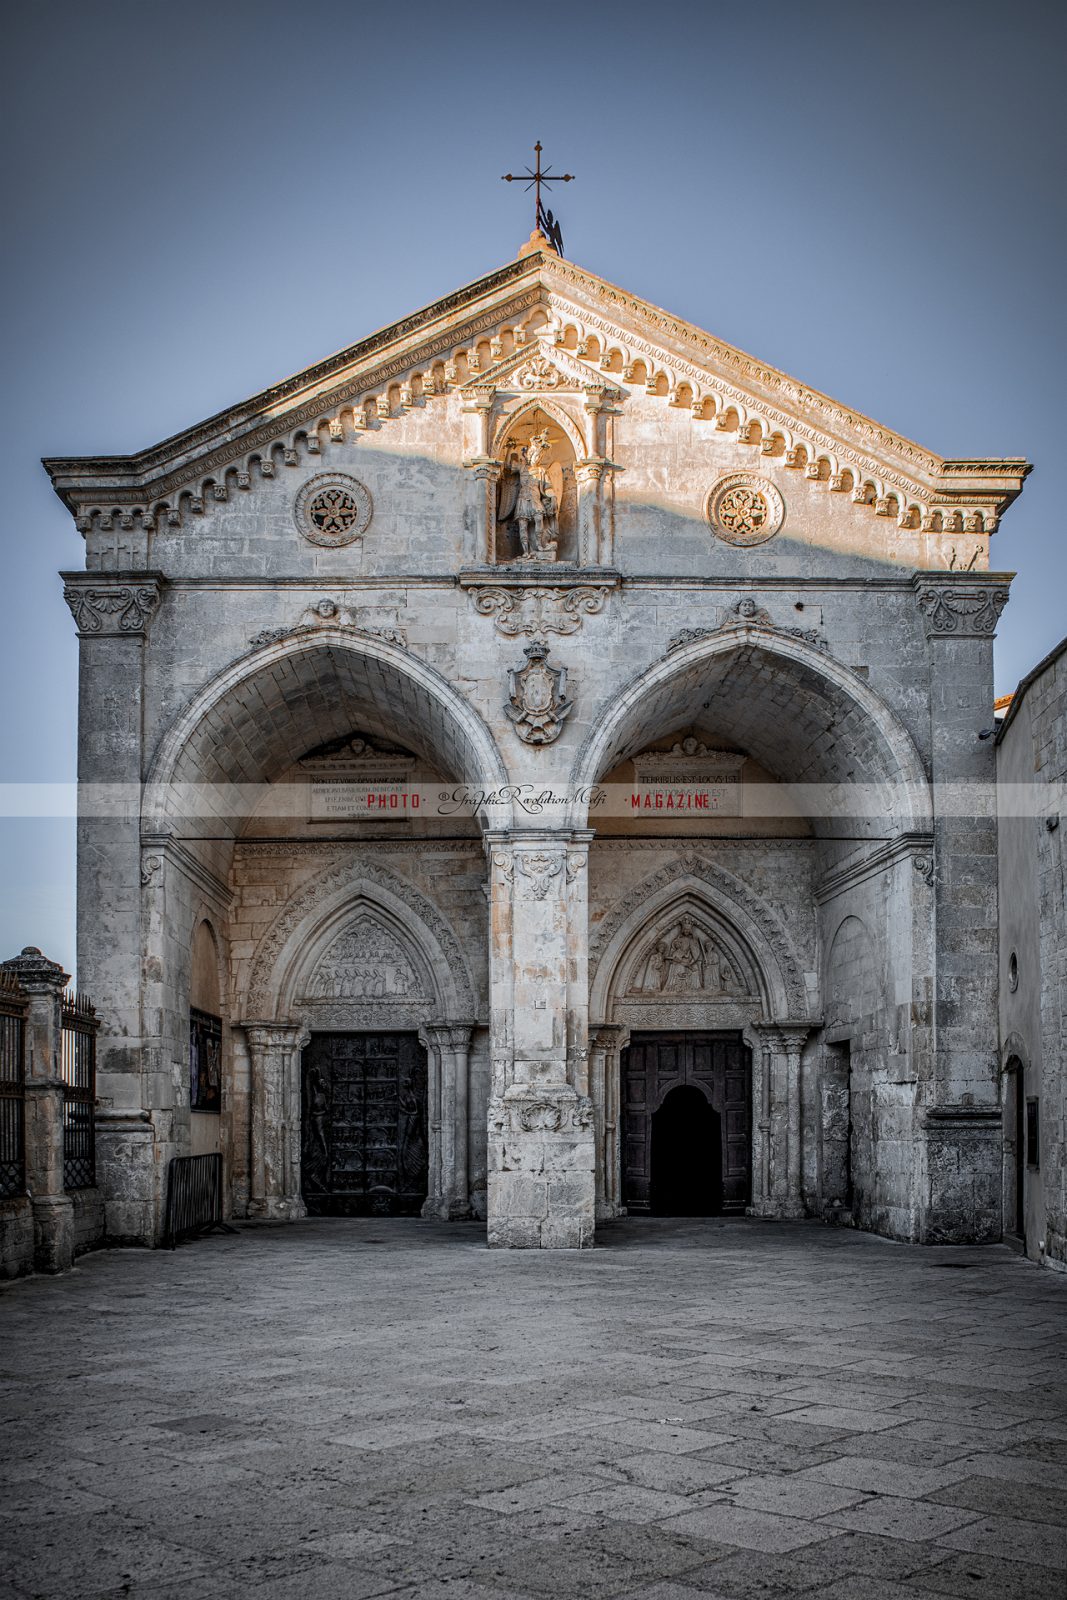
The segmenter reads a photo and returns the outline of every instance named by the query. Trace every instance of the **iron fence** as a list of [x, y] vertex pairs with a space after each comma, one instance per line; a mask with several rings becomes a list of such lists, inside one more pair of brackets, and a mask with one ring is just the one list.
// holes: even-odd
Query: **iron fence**
[[62, 1008], [61, 1073], [64, 1084], [64, 1186], [67, 1191], [95, 1186], [95, 1081], [97, 1020], [95, 1010], [88, 998], [67, 993]]
[[24, 1059], [26, 1002], [17, 980], [0, 970], [0, 1199], [22, 1194], [25, 1189], [25, 1064]]

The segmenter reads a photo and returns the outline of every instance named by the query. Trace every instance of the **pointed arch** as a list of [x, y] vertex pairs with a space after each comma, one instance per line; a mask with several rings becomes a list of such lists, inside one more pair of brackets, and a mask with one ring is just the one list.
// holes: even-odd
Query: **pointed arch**
[[608, 1020], [618, 997], [615, 987], [655, 923], [683, 914], [689, 902], [702, 908], [739, 964], [756, 977], [758, 999], [765, 1021], [800, 1018], [808, 1014], [809, 1004], [800, 961], [790, 938], [772, 911], [742, 882], [704, 857], [688, 854], [647, 877], [616, 905], [594, 933], [590, 947], [590, 1016], [598, 1023]]
[[375, 860], [356, 859], [333, 864], [323, 870], [290, 899], [260, 941], [253, 956], [244, 1008], [249, 1017], [286, 1020], [303, 995], [321, 958], [336, 937], [363, 909], [396, 931], [406, 945], [414, 947], [422, 974], [434, 986], [430, 1012], [436, 1016], [473, 1018], [476, 1009], [471, 975], [458, 939], [438, 909], [410, 883]]
[[[780, 777], [837, 791], [849, 783], [869, 786], [887, 806], [885, 820], [893, 831], [930, 832], [932, 808], [928, 780], [915, 742], [897, 715], [866, 682], [814, 643], [759, 622], [741, 627], [721, 627], [679, 645], [631, 679], [608, 703], [592, 711], [592, 727], [572, 767], [573, 826], [585, 827], [590, 794], [606, 772], [653, 740], [693, 721], [693, 707], [718, 697], [719, 729]], [[783, 692], [791, 678], [795, 691], [796, 711], [783, 718]]]
[[[365, 707], [376, 708], [382, 726], [395, 732], [396, 720], [402, 720], [405, 738], [431, 765], [442, 765], [459, 780], [484, 794], [495, 794], [507, 785], [507, 770], [491, 733], [481, 716], [442, 674], [398, 645], [341, 627], [302, 628], [262, 645], [228, 665], [194, 696], [162, 737], [147, 775], [143, 817], [146, 832], [170, 830], [181, 813], [184, 788], [239, 786], [267, 781], [293, 757], [283, 758], [292, 729], [308, 726], [307, 705], [327, 703], [324, 687], [334, 686], [338, 717], [349, 721]], [[482, 824], [505, 828], [510, 820], [511, 804], [500, 800], [480, 810]], [[277, 709], [257, 720], [247, 706], [280, 702], [286, 714]], [[346, 731], [339, 724], [319, 729], [322, 741]], [[240, 739], [222, 738], [230, 723], [240, 721]]]

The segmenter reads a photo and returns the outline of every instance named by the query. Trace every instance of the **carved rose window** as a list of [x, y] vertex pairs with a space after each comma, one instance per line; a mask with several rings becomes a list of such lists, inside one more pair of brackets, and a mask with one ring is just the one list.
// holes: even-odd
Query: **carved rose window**
[[725, 542], [738, 546], [757, 545], [773, 537], [783, 524], [785, 508], [780, 492], [769, 481], [747, 473], [737, 473], [719, 480], [709, 494], [706, 505], [706, 514], [713, 532]]
[[768, 517], [768, 508], [766, 498], [760, 491], [739, 487], [731, 490], [722, 498], [718, 508], [718, 519], [725, 530], [747, 536], [763, 531]]
[[310, 542], [327, 547], [337, 547], [351, 543], [366, 530], [372, 515], [371, 497], [366, 487], [355, 478], [339, 475], [318, 475], [305, 484], [297, 498], [295, 511], [298, 529]]

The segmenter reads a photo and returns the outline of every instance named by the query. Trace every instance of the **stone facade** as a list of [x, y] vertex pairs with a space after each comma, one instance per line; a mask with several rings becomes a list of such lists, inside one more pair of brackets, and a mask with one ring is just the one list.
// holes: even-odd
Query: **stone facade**
[[[997, 1050], [993, 750], [976, 735], [992, 716], [991, 646], [1009, 578], [989, 569], [989, 538], [1029, 469], [1020, 461], [945, 461], [567, 262], [536, 237], [515, 262], [261, 396], [134, 458], [46, 462], [86, 541], [86, 571], [63, 575], [81, 643], [79, 975], [100, 1001], [100, 1154], [110, 1239], [158, 1240], [169, 1157], [218, 1149], [233, 1214], [288, 1218], [311, 1206], [400, 1204], [400, 1170], [418, 1172], [426, 1215], [483, 1215], [495, 1246], [586, 1247], [662, 1149], [670, 1072], [710, 1099], [751, 1210], [762, 1217], [825, 1215], [912, 1240], [986, 1239], [1000, 1235], [1000, 1077]], [[218, 1022], [219, 1103], [205, 1111], [189, 1076], [190, 1011]], [[653, 1105], [635, 1079], [635, 1038], [662, 1054]], [[745, 1080], [723, 1089], [727, 1040]]]
[[1067, 643], [1066, 639], [1020, 683], [997, 735], [1000, 855], [1000, 1024], [1004, 1127], [1003, 1207], [1005, 1234], [1020, 1239], [1028, 1257], [1067, 1271], [1067, 904], [1065, 889], [1063, 828], [1067, 806]]

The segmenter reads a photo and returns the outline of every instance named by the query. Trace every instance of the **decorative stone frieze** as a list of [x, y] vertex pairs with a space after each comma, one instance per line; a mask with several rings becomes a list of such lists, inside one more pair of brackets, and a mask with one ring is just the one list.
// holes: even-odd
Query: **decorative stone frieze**
[[324, 629], [345, 631], [357, 636], [376, 640], [406, 650], [408, 642], [406, 630], [398, 627], [379, 628], [360, 624], [351, 609], [330, 598], [323, 598], [304, 609], [298, 622], [292, 626], [262, 630], [248, 641], [252, 650], [301, 634], [311, 634]]
[[112, 575], [63, 573], [65, 581], [64, 598], [72, 613], [80, 637], [116, 636], [121, 637], [143, 636], [160, 600], [161, 578], [156, 574]]
[[703, 639], [732, 630], [741, 630], [757, 627], [787, 638], [798, 639], [821, 651], [829, 652], [829, 640], [816, 629], [789, 625], [783, 626], [774, 622], [769, 611], [751, 597], [743, 597], [722, 613], [716, 625], [709, 627], [686, 628], [671, 636], [667, 645], [667, 653]]

